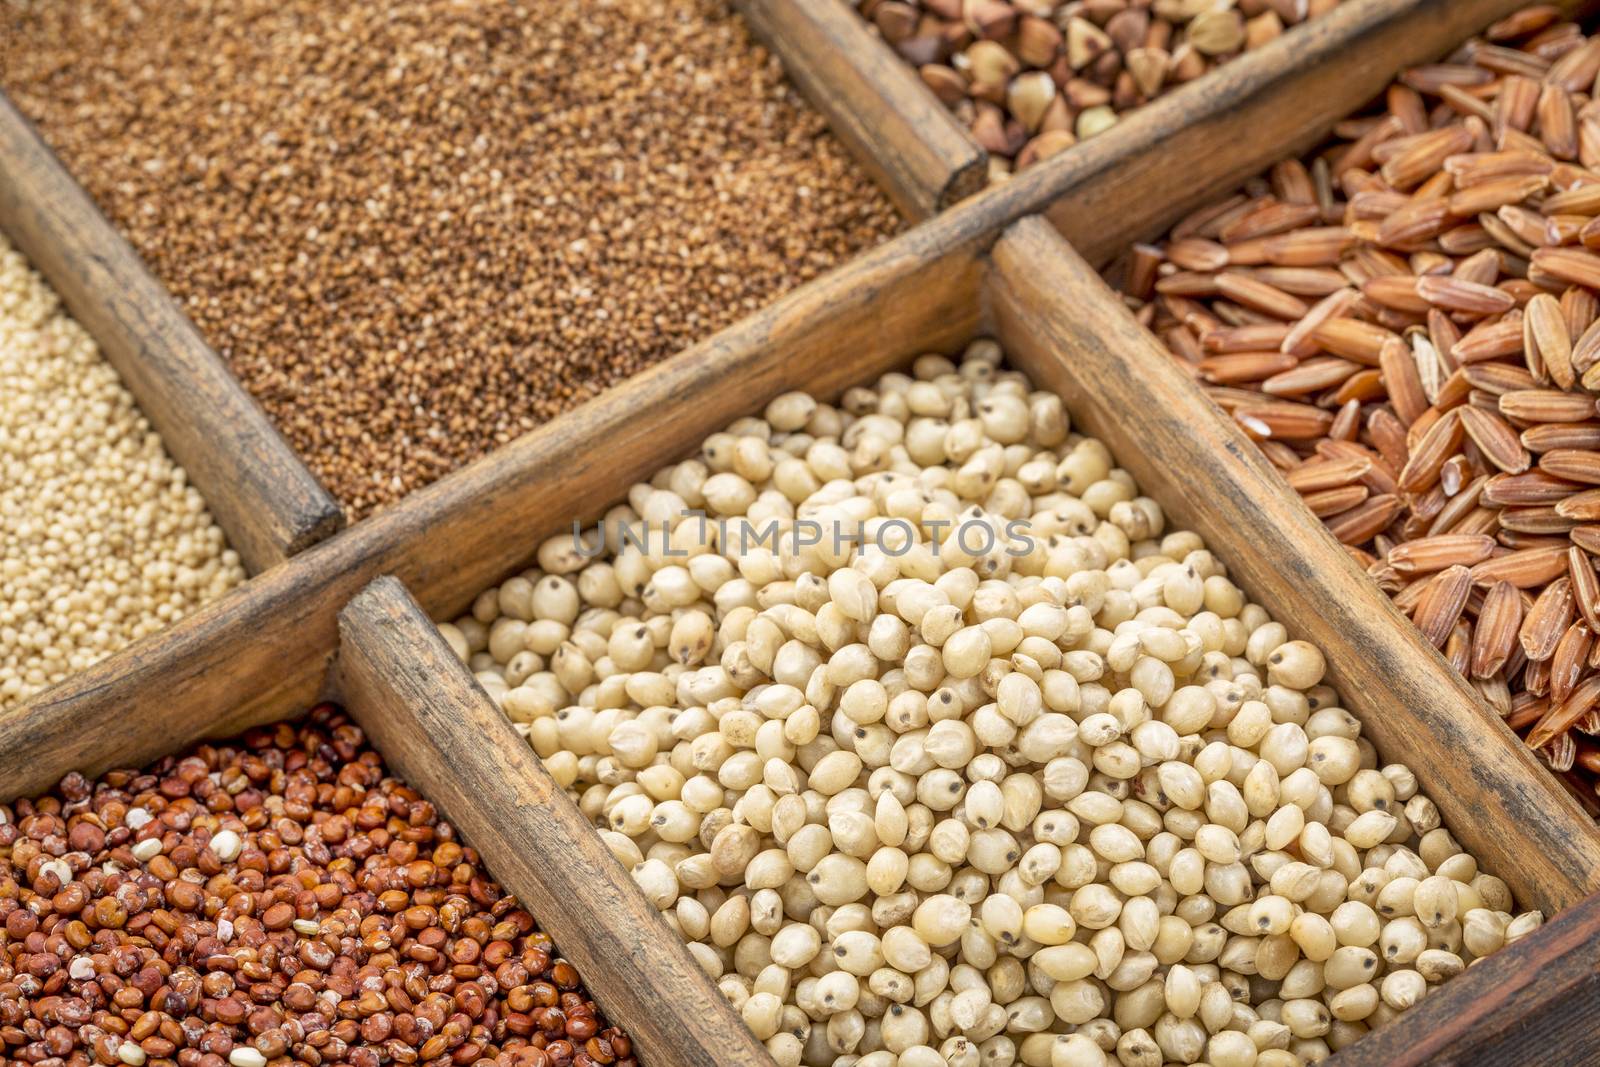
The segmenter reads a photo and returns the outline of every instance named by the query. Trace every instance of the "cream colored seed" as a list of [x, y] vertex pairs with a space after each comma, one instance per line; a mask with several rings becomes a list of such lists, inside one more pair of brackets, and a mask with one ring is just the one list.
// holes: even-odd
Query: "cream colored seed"
[[163, 629], [244, 580], [243, 568], [185, 474], [173, 462], [116, 373], [85, 331], [63, 311], [55, 294], [4, 237], [0, 235], [0, 516], [0, 710], [19, 703], [142, 637]]
[[[1383, 985], [1391, 972], [1440, 981], [1537, 923], [1509, 917], [1510, 895], [1445, 833], [1404, 767], [1376, 768], [1357, 721], [1322, 682], [1323, 657], [1247, 601], [1194, 536], [1172, 531], [1100, 444], [1031, 414], [1046, 404], [981, 341], [958, 367], [931, 357], [831, 406], [783, 399], [786, 424], [806, 413], [803, 448], [787, 451], [776, 427], [743, 419], [685, 464], [629, 494], [630, 523], [663, 522], [696, 554], [675, 560], [652, 542], [563, 572], [521, 574], [455, 627], [469, 658], [556, 625], [501, 704], [528, 726], [530, 743], [608, 839], [758, 1035], [799, 1041], [798, 1062], [960, 1067], [1085, 1061], [1245, 1063], [1324, 1055], [1399, 1011], [1413, 977]], [[871, 545], [738, 548], [730, 538], [696, 539], [670, 519], [696, 495], [743, 510], [735, 517], [906, 524], [898, 557]], [[1026, 516], [1055, 535], [1018, 558], [963, 543], [951, 524]], [[603, 605], [586, 597], [614, 577], [620, 596]]]

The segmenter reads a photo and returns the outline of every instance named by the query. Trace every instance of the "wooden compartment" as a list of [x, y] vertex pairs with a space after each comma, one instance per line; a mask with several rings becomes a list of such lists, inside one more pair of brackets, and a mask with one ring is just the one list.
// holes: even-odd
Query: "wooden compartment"
[[[110, 360], [179, 465], [186, 469], [251, 575], [260, 572], [343, 528], [352, 518], [320, 482], [154, 274], [31, 124], [0, 88], [0, 228], [52, 286]], [[937, 105], [908, 116], [916, 125], [901, 128], [901, 152], [911, 161], [885, 169], [874, 142], [886, 117], [901, 114], [907, 86], [894, 85], [897, 70], [887, 66], [862, 79], [853, 60], [790, 72], [810, 100], [825, 98], [843, 84], [851, 94], [878, 93], [882, 103], [860, 122], [838, 121], [833, 108], [820, 109], [863, 170], [882, 188], [904, 218], [915, 222], [928, 212], [906, 190], [918, 187], [924, 173], [942, 172], [955, 154], [970, 154], [971, 174], [951, 180], [951, 200], [976, 189], [981, 152], [937, 141], [928, 148], [910, 134], [944, 111]], [[878, 92], [880, 79], [893, 88]]]
[[[575, 811], [427, 622], [462, 609], [478, 591], [526, 563], [543, 537], [594, 519], [632, 483], [691, 449], [703, 436], [796, 387], [830, 397], [928, 351], [950, 351], [980, 333], [999, 337], [1013, 363], [1065, 398], [1078, 424], [1100, 437], [1177, 522], [1199, 531], [1259, 604], [1328, 654], [1332, 682], [1385, 757], [1412, 764], [1458, 838], [1511, 886], [1521, 905], [1564, 915], [1470, 970], [1394, 1026], [1339, 1055], [1340, 1064], [1447, 1062], [1466, 1054], [1494, 1063], [1592, 1062], [1600, 1047], [1584, 1012], [1600, 993], [1600, 832], [1517, 740], [1413, 630], [1287, 490], [1251, 444], [1195, 392], [1088, 265], [1040, 218], [1012, 223], [1007, 203], [980, 197], [897, 239], [518, 441], [265, 573], [203, 611], [0, 718], [0, 796], [32, 795], [66, 772], [140, 763], [191, 741], [292, 714], [321, 694], [339, 695], [392, 759], [479, 847], [489, 868], [533, 906], [614, 1020], [631, 1031], [651, 1064], [767, 1062], [597, 839], [584, 837]], [[586, 856], [582, 871], [554, 868], [529, 842]]]
[[[1155, 238], [1188, 212], [1215, 200], [1280, 160], [1297, 157], [1324, 141], [1336, 122], [1372, 102], [1405, 68], [1444, 57], [1495, 21], [1529, 5], [1523, 0], [1349, 0], [1330, 14], [1216, 72], [1208, 91], [1185, 101], [1175, 92], [1165, 112], [1144, 117], [1166, 103], [1160, 100], [1128, 122], [1134, 131], [1113, 130], [1087, 144], [1099, 150], [1074, 161], [1069, 153], [1022, 174], [1003, 191], [1046, 215], [1089, 262], [1100, 267], [1138, 240]], [[1580, 20], [1600, 12], [1597, 0], [1562, 0], [1553, 6]]]
[[987, 154], [907, 65], [841, 0], [733, 0], [754, 30], [782, 59], [788, 73], [900, 207], [912, 220], [925, 218], [980, 190], [988, 181]]
[[[1328, 52], [1323, 63], [1283, 71], [1276, 82], [1259, 82], [1259, 89], [1269, 94], [1256, 114], [1252, 95], [1240, 111], [1197, 114], [1164, 141], [1151, 142], [1122, 157], [1119, 170], [1086, 170], [1057, 188], [1054, 198], [1040, 205], [1031, 199], [1049, 183], [1028, 173], [997, 194], [997, 198], [1017, 197], [1014, 208], [1037, 207], [1071, 242], [1081, 256], [1114, 277], [1126, 264], [1119, 261], [1137, 241], [1158, 240], [1190, 212], [1224, 199], [1280, 161], [1302, 159], [1326, 143], [1334, 124], [1372, 104], [1407, 68], [1432, 57], [1445, 57], [1497, 19], [1528, 4], [1455, 3], [1402, 35], [1399, 22], [1374, 25], [1370, 47], [1356, 63], [1353, 53]], [[1600, 10], [1596, 0], [1570, 0], [1552, 5], [1592, 29]], [[1294, 120], [1302, 101], [1315, 101], [1315, 120], [1302, 129]], [[1591, 815], [1600, 810], [1600, 804], [1583, 782], [1574, 783]], [[1344, 12], [1364, 9], [1365, 0], [1357, 0], [1313, 25], [1336, 22]], [[1221, 143], [1242, 146], [1239, 152], [1214, 153], [1209, 146]], [[1218, 73], [1227, 78], [1255, 57], [1249, 56]], [[1258, 131], [1281, 131], [1282, 139], [1266, 140]], [[1419, 18], [1427, 5], [1395, 5], [1416, 7]], [[1240, 116], [1255, 114], [1247, 127]]]
[[[1444, 55], [1486, 25], [1528, 5], [1528, 0], [1346, 0], [1333, 11], [1292, 28], [1277, 39], [1123, 116], [1115, 126], [980, 193], [1011, 206], [1011, 216], [1043, 211], [1085, 257], [1096, 265], [1281, 158], [1297, 154], [1322, 140], [1335, 122], [1376, 96], [1400, 69]], [[898, 201], [916, 207], [919, 219], [941, 209], [987, 180], [971, 178], [971, 151], [982, 151], [901, 58], [868, 28], [844, 0], [736, 0], [754, 27], [778, 52], [798, 82], [845, 140], [873, 155]], [[1575, 14], [1596, 10], [1595, 0], [1561, 0], [1555, 5]]]
[[344, 515], [214, 351], [201, 338], [172, 299], [57, 160], [24, 117], [0, 93], [0, 228], [62, 298], [63, 304], [99, 345], [176, 461], [186, 470], [249, 573], [262, 572], [341, 528]]

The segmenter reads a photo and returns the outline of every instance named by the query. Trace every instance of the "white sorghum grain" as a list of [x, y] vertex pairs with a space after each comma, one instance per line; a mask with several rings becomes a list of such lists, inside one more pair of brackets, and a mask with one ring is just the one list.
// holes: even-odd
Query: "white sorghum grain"
[[62, 310], [57, 297], [4, 238], [0, 237], [0, 536], [0, 708], [18, 703], [138, 638], [161, 629], [244, 579], [243, 569], [183, 471], [175, 465], [90, 336]]
[[[1539, 913], [1512, 918], [1509, 893], [1462, 852], [1404, 767], [1384, 766], [1324, 680], [1324, 657], [1246, 600], [1195, 534], [1165, 531], [1163, 515], [1097, 441], [1072, 432], [1059, 400], [1000, 367], [998, 346], [978, 340], [959, 364], [933, 355], [829, 406], [792, 394], [707, 440], [700, 453], [637, 486], [582, 543], [606, 545], [586, 559], [569, 533], [542, 546], [538, 566], [489, 591], [443, 632], [680, 933], [756, 1033], [802, 1063], [886, 1067], [1302, 1063], [1321, 1059], [1412, 1005], [1475, 958], [1533, 930]], [[751, 522], [820, 523], [823, 536], [760, 544], [681, 512], [706, 507]], [[860, 523], [862, 541], [832, 544], [832, 528]]]

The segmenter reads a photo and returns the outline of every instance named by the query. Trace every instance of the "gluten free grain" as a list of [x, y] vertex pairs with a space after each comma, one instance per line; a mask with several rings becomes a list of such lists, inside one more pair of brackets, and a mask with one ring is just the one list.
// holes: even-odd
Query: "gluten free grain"
[[1600, 42], [1548, 4], [1517, 11], [1443, 62], [1403, 72], [1377, 109], [1341, 122], [1334, 142], [1305, 161], [1287, 160], [1237, 194], [1189, 215], [1161, 244], [1136, 246], [1127, 261], [1123, 284], [1139, 313], [1421, 630], [1550, 765], [1600, 813], [1600, 646], [1600, 525], [1600, 181]]
[[[1515, 914], [1509, 889], [1456, 843], [1410, 768], [1382, 760], [1324, 677], [1324, 656], [1249, 601], [1195, 534], [1174, 529], [1098, 440], [1074, 432], [1061, 400], [1001, 366], [998, 345], [980, 339], [956, 362], [931, 354], [832, 405], [795, 392], [706, 439], [699, 453], [639, 484], [594, 528], [540, 545], [537, 567], [488, 590], [443, 632], [782, 1067], [1147, 1067], [1204, 1061], [1216, 1067], [1293, 1067], [1322, 1059], [1399, 1016], [1468, 964], [1539, 927], [1539, 913]], [[802, 520], [820, 524], [822, 537], [792, 537]]]
[[112, 770], [94, 782], [71, 773], [48, 795], [0, 806], [0, 1060], [30, 1064], [219, 1067], [286, 1065], [472, 1064], [481, 1067], [635, 1067], [630, 1039], [607, 1022], [531, 914], [500, 889], [428, 801], [393, 776], [344, 713], [324, 704], [300, 722], [253, 729], [238, 739], [202, 744], [143, 770]]
[[851, 0], [860, 13], [904, 60], [916, 66], [925, 85], [969, 128], [975, 140], [991, 154], [991, 175], [998, 179], [1116, 126], [1122, 115], [1200, 77], [1217, 66], [1278, 38], [1288, 29], [1333, 10], [1340, 0], [909, 0]]
[[0, 236], [0, 709], [16, 704], [141, 637], [156, 632], [243, 581], [243, 568], [182, 469], [175, 465], [114, 370], [85, 331], [63, 311], [56, 295], [4, 238]]
[[721, 0], [461, 4], [440, 0], [361, 4], [266, 0], [30, 3], [0, 0], [0, 79], [327, 486], [357, 518], [489, 451], [642, 368], [699, 340], [894, 231], [895, 212]]

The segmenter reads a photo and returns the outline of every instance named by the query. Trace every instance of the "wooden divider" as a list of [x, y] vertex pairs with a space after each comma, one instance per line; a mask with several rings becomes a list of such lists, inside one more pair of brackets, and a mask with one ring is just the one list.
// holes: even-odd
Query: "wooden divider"
[[0, 227], [60, 295], [66, 308], [97, 342], [174, 458], [188, 474], [250, 573], [261, 572], [334, 533], [344, 524], [344, 514], [128, 245], [67, 172], [24, 117], [0, 93]]
[[781, 57], [788, 73], [839, 136], [909, 218], [920, 221], [980, 189], [987, 181], [987, 154], [922, 83], [918, 75], [870, 31], [862, 19], [841, 0], [733, 0], [759, 37]]
[[[1525, 0], [1347, 0], [1334, 11], [1296, 27], [1263, 48], [1253, 51], [1125, 116], [1112, 129], [1025, 170], [978, 196], [1009, 221], [1044, 212], [1089, 262], [1100, 267], [1135, 241], [1156, 236], [1187, 212], [1227, 192], [1274, 162], [1311, 148], [1326, 137], [1334, 123], [1376, 97], [1402, 68], [1444, 56], [1491, 22], [1527, 5]], [[1578, 14], [1600, 10], [1597, 0], [1561, 0], [1559, 6]]]
[[1600, 1029], [1592, 1024], [1600, 1010], [1600, 897], [1599, 893], [1568, 910], [1530, 936], [1477, 963], [1436, 991], [1392, 1025], [1379, 1030], [1338, 1054], [1332, 1062], [1338, 1067], [1421, 1067], [1426, 1064], [1483, 1067], [1591, 1067], [1600, 1060]]
[[1170, 515], [1202, 535], [1242, 586], [1278, 620], [1325, 651], [1330, 676], [1384, 759], [1410, 764], [1456, 835], [1486, 866], [1509, 883], [1524, 903], [1553, 912], [1600, 890], [1600, 830], [1525, 746], [1362, 573], [1246, 437], [1193, 386], [1088, 265], [1042, 219], [1019, 222], [997, 243], [987, 288], [1000, 338], [1011, 357], [1043, 387], [1059, 392], [1085, 430], [1098, 436]]
[[[1335, 123], [1370, 102], [1405, 67], [1443, 57], [1491, 22], [1525, 6], [1528, 0], [1346, 0], [1339, 7], [1122, 117], [1115, 127], [976, 193], [975, 198], [1001, 226], [1043, 212], [1090, 263], [1100, 267], [1138, 240], [1155, 237], [1179, 218], [1278, 161], [1313, 147], [1325, 138]], [[839, 0], [735, 0], [749, 21], [774, 48], [812, 101], [913, 218], [925, 218], [971, 190], [944, 196], [940, 178], [964, 165], [950, 132], [971, 145], [971, 138], [899, 57]], [[1557, 0], [1557, 6], [1579, 16], [1600, 11], [1600, 0]]]
[[789, 389], [805, 388], [829, 397], [927, 350], [948, 350], [978, 329], [980, 255], [997, 230], [982, 208], [954, 210], [790, 294], [770, 307], [367, 519], [169, 627], [0, 716], [0, 799], [38, 792], [70, 768], [93, 774], [112, 766], [139, 764], [201, 736], [226, 736], [248, 725], [282, 717], [316, 699], [337, 641], [336, 614], [368, 581], [386, 572], [400, 576], [431, 615], [461, 610], [479, 590], [527, 562], [540, 540], [578, 519], [593, 520], [633, 482], [697, 446], [704, 436]]
[[[994, 220], [977, 201], [925, 226], [490, 457], [275, 569], [193, 618], [0, 719], [0, 797], [35, 793], [67, 771], [136, 764], [196, 740], [293, 713], [323, 693], [341, 694], [394, 765], [434, 798], [482, 850], [493, 872], [535, 904], [542, 894], [587, 901], [592, 916], [636, 909], [617, 869], [590, 856], [565, 873], [545, 868], [534, 850], [583, 840], [530, 754], [446, 650], [423, 616], [451, 612], [525, 561], [542, 536], [596, 515], [632, 483], [689, 449], [701, 436], [785, 389], [803, 387], [829, 397], [928, 350], [952, 351], [977, 332], [994, 329], [1017, 365], [1065, 396], [1080, 426], [1099, 435], [1175, 517], [1201, 531], [1254, 598], [1329, 654], [1333, 676], [1385, 757], [1410, 763], [1460, 839], [1511, 886], [1523, 907], [1575, 908], [1600, 880], [1600, 832], [1399, 619], [1378, 592], [1345, 564], [1317, 524], [1282, 505], [1282, 490], [1255, 450], [1185, 383], [1091, 270], [1041, 218], [1015, 225], [982, 260]], [[1517, 1016], [1551, 1018], [1564, 1047], [1585, 1048], [1587, 1021], [1557, 1012], [1565, 996], [1595, 996], [1585, 971], [1596, 933], [1593, 902], [1474, 969], [1465, 992], [1442, 991], [1440, 1006], [1398, 1023], [1373, 1046], [1343, 1054], [1351, 1064], [1410, 1062], [1487, 1042], [1518, 1049]], [[698, 1016], [651, 1007], [646, 991], [659, 987], [675, 998], [704, 995], [667, 930], [589, 929], [575, 907], [543, 916], [617, 1020], [634, 1029], [656, 1062], [759, 1062], [723, 1012], [702, 1016], [689, 1060], [662, 1060]], [[375, 576], [394, 574], [416, 592], [420, 609], [391, 581], [365, 594], [343, 615], [344, 657], [326, 686], [339, 638], [339, 613]], [[560, 881], [586, 873], [602, 886], [586, 890]]]
[[335, 613], [367, 582], [383, 572], [401, 576], [431, 615], [450, 614], [530, 557], [539, 540], [576, 519], [590, 520], [640, 478], [693, 447], [703, 435], [789, 387], [832, 395], [929, 349], [950, 349], [977, 331], [985, 301], [1015, 360], [1062, 393], [1176, 515], [1199, 528], [1267, 607], [1328, 648], [1345, 693], [1370, 710], [1368, 730], [1390, 757], [1435, 769], [1437, 800], [1465, 840], [1529, 903], [1551, 910], [1570, 905], [1600, 885], [1600, 835], [1551, 778], [1341, 556], [1307, 512], [1283, 505], [1281, 487], [1256, 451], [1181, 379], [1091, 270], [1039, 219], [1019, 224], [995, 250], [995, 269], [980, 298], [976, 213], [954, 212], [636, 379], [267, 574], [168, 629], [0, 717], [0, 747], [9, 764], [0, 791], [13, 796], [45, 787], [65, 769], [97, 770], [147, 759], [203, 734], [225, 734], [251, 722], [278, 717], [316, 698], [336, 643]]
[[405, 781], [428, 797], [482, 854], [486, 868], [536, 916], [612, 1020], [625, 1027], [651, 1067], [771, 1065], [770, 1057], [577, 808], [475, 680], [399, 581], [387, 576], [370, 583], [339, 615], [340, 646], [335, 674], [339, 699]]
[[[295, 555], [338, 528], [343, 516], [160, 287], [17, 113], [0, 97], [0, 225], [48, 278], [112, 360], [251, 568], [267, 571], [231, 595], [0, 718], [0, 800], [44, 790], [65, 772], [141, 763], [194, 741], [295, 713], [321, 695], [341, 696], [394, 766], [431, 797], [481, 850], [491, 871], [525, 899], [653, 1065], [771, 1062], [654, 910], [430, 625], [526, 561], [542, 537], [595, 516], [628, 488], [720, 426], [791, 387], [830, 397], [928, 350], [950, 351], [984, 328], [996, 331], [1014, 363], [1066, 398], [1081, 426], [1103, 438], [1170, 515], [1201, 532], [1255, 599], [1329, 654], [1331, 675], [1385, 758], [1410, 763], [1456, 835], [1528, 905], [1566, 914], [1451, 983], [1401, 1020], [1336, 1058], [1357, 1067], [1447, 1062], [1582, 1064], [1600, 1058], [1600, 1038], [1579, 1009], [1600, 1006], [1600, 829], [1353, 565], [1247, 441], [1179, 373], [1093, 272], [1096, 264], [1274, 160], [1307, 146], [1405, 66], [1438, 55], [1521, 0], [1351, 0], [1333, 13], [1126, 118], [1117, 128], [976, 197], [350, 530]], [[905, 67], [836, 0], [736, 0], [823, 111], [911, 215], [936, 213], [981, 181], [982, 154]]]

